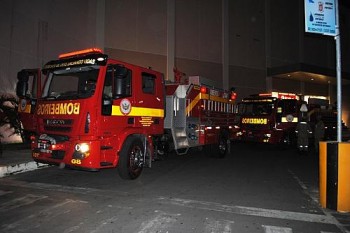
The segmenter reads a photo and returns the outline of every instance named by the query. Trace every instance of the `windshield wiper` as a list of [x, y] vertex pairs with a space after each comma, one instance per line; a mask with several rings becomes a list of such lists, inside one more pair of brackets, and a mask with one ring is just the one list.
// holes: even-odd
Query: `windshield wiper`
[[44, 97], [44, 99], [51, 100], [62, 100], [75, 99], [86, 98], [90, 97], [95, 93], [91, 92], [83, 93], [78, 93], [70, 91], [69, 92], [61, 93], [60, 94], [56, 93], [54, 95], [50, 95], [46, 97]]

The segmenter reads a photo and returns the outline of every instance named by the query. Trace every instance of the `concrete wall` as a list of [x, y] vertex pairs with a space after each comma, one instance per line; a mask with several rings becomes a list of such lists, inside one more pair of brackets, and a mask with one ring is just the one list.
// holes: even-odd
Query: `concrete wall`
[[300, 23], [301, 20], [303, 19], [301, 13], [299, 13], [303, 11], [303, 5], [301, 5], [301, 1], [295, 1], [267, 0], [270, 2], [266, 7], [268, 8], [266, 14], [269, 25], [267, 25], [266, 32], [269, 38], [268, 44], [267, 57], [269, 66], [272, 67], [286, 66], [286, 65], [299, 63], [301, 56], [301, 51], [300, 34], [302, 29]]
[[244, 0], [239, 1], [230, 1], [229, 4], [229, 44], [230, 50], [229, 54], [230, 66], [230, 85], [235, 87], [238, 94], [238, 100], [249, 95], [265, 91], [266, 68], [265, 43], [265, 5], [264, 1]]
[[[167, 30], [166, 26], [167, 14], [167, 1], [161, 0], [150, 0], [146, 1], [138, 0], [127, 1], [123, 0], [106, 0], [106, 39], [105, 43], [106, 49], [113, 57], [146, 67], [151, 67], [166, 74], [167, 38]], [[221, 1], [209, 0], [211, 1], [191, 0], [175, 0], [175, 10], [176, 14], [175, 21], [175, 66], [187, 75], [199, 75], [222, 82], [221, 48], [222, 44], [221, 25]]]
[[96, 41], [96, 0], [73, 0], [75, 1], [65, 0], [56, 1], [54, 0], [33, 0], [29, 1], [13, 0], [2, 0], [0, 11], [0, 29], [1, 33], [0, 40], [0, 93], [9, 92], [14, 92], [17, 72], [24, 68], [35, 68], [40, 67], [46, 62], [51, 59], [55, 59], [59, 53], [94, 46]]
[[[268, 61], [269, 67], [273, 67], [286, 66], [292, 64], [303, 63], [330, 69], [335, 69], [335, 42], [333, 36], [325, 36], [317, 34], [304, 32], [304, 0], [291, 1], [271, 0], [265, 0], [270, 3], [266, 6], [269, 8], [266, 14], [266, 18], [269, 23], [266, 33], [269, 33], [268, 49], [266, 54]], [[343, 31], [349, 31], [350, 26], [348, 21], [349, 9], [343, 8], [341, 16], [342, 22], [341, 26]], [[344, 57], [347, 64], [349, 64], [349, 59], [350, 55], [346, 54]], [[341, 36], [345, 36], [342, 40], [344, 41], [349, 37], [348, 32]], [[344, 52], [350, 46], [348, 42], [343, 49]], [[344, 71], [350, 72], [350, 68], [345, 66]]]

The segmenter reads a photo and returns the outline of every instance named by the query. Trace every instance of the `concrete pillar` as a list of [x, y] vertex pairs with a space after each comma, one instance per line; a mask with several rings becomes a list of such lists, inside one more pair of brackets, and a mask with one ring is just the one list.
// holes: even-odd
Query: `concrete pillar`
[[271, 4], [270, 0], [265, 0], [265, 55], [266, 73], [266, 77], [267, 75], [267, 70], [270, 66], [271, 68], [271, 10], [270, 8]]
[[330, 102], [331, 105], [333, 102], [334, 102], [332, 94], [332, 85], [330, 81], [328, 81], [328, 98]]
[[273, 91], [273, 86], [272, 77], [266, 77], [266, 92], [269, 93]]
[[167, 0], [167, 73], [165, 79], [167, 80], [174, 81], [174, 74], [173, 69], [175, 66], [175, 0]]
[[229, 79], [229, 4], [228, 0], [222, 0], [222, 58], [223, 80], [223, 86], [226, 90], [230, 88]]
[[98, 0], [96, 4], [96, 39], [95, 43], [96, 47], [100, 48], [104, 50], [105, 50], [105, 3], [106, 5], [105, 0]]

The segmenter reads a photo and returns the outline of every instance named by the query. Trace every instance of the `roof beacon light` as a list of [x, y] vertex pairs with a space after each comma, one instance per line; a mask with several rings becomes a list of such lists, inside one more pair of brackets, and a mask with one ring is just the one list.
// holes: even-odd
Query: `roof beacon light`
[[231, 94], [231, 100], [236, 100], [237, 96], [238, 95], [234, 92], [232, 93]]
[[59, 59], [67, 58], [76, 56], [80, 55], [84, 55], [94, 53], [102, 53], [102, 49], [96, 48], [90, 48], [88, 49], [87, 49], [76, 51], [71, 52], [62, 54], [59, 55]]
[[200, 89], [200, 93], [205, 94], [207, 93], [207, 88], [203, 86], [201, 86]]

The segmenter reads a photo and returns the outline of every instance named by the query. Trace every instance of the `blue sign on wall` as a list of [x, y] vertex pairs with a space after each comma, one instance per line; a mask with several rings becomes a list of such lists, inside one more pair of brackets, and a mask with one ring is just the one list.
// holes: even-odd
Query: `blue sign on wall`
[[313, 33], [317, 33], [327, 35], [336, 36], [336, 9], [335, 0], [304, 0], [305, 8], [305, 32]]

